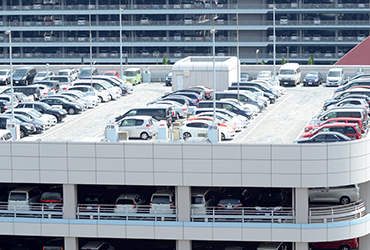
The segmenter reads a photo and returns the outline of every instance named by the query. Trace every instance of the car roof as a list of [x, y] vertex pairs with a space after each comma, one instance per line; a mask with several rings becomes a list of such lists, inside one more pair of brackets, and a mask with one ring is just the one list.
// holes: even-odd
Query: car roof
[[140, 194], [129, 193], [131, 194], [120, 194], [117, 199], [117, 200], [120, 199], [133, 199]]
[[96, 241], [91, 241], [87, 243], [81, 248], [83, 249], [98, 248], [104, 243], [106, 242]]
[[125, 117], [119, 120], [122, 121], [120, 120], [133, 119], [152, 119], [152, 118], [151, 116], [143, 115], [139, 115], [135, 116], [131, 116]]

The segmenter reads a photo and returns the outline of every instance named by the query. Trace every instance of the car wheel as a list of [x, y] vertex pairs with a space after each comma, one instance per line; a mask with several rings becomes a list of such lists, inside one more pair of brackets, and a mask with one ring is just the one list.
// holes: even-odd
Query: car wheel
[[73, 108], [69, 108], [68, 110], [68, 114], [72, 115], [75, 114], [75, 109]]
[[181, 118], [179, 114], [177, 112], [176, 116], [176, 120], [179, 120]]
[[221, 133], [221, 140], [226, 140], [225, 134], [223, 133]]
[[351, 250], [352, 248], [350, 246], [346, 245], [342, 246], [338, 249], [343, 250]]
[[143, 140], [145, 140], [149, 139], [149, 135], [145, 132], [143, 132], [140, 134], [140, 138]]
[[25, 134], [24, 130], [20, 130], [20, 138], [21, 138], [25, 137], [26, 133]]
[[193, 136], [188, 132], [184, 132], [186, 133], [183, 133], [183, 139], [186, 140], [191, 137]]
[[349, 197], [345, 196], [344, 196], [340, 198], [340, 204], [345, 205], [350, 203], [351, 202]]
[[102, 97], [100, 95], [99, 97], [99, 102], [102, 103], [104, 101]]

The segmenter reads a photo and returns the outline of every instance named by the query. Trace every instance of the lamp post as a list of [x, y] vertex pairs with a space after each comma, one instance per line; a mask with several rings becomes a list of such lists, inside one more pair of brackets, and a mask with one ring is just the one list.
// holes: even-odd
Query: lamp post
[[258, 66], [258, 57], [259, 49], [257, 49], [256, 52], [256, 63]]
[[92, 22], [91, 19], [91, 4], [89, 0], [89, 32], [90, 48], [90, 78], [91, 88], [93, 84], [92, 81], [92, 39], [91, 22]]
[[239, 104], [240, 104], [240, 99], [239, 95], [240, 91], [240, 83], [239, 85], [240, 79], [240, 68], [239, 51], [239, 34], [238, 11], [238, 3], [236, 6], [236, 16], [237, 32], [236, 36], [237, 40], [237, 96]]
[[119, 16], [119, 20], [120, 26], [119, 24], [120, 30], [120, 37], [119, 35], [120, 41], [120, 76], [122, 79], [123, 75], [122, 58], [122, 14], [123, 10], [121, 6], [121, 2], [120, 1]]
[[287, 63], [289, 63], [289, 46], [287, 46]]
[[[13, 72], [12, 55], [12, 42], [11, 29], [9, 26], [9, 30], [6, 30], [5, 33], [6, 34], [9, 36], [9, 52], [10, 68], [11, 78], [10, 76], [11, 86], [11, 108], [12, 106], [11, 113], [11, 118], [14, 122], [14, 110], [13, 93], [14, 93], [13, 86]], [[16, 138], [15, 135], [14, 138]]]
[[215, 35], [216, 31], [214, 26], [213, 24], [213, 29], [211, 29], [210, 33], [212, 34], [213, 48], [213, 118], [214, 124], [216, 121], [216, 115], [215, 113], [216, 105], [215, 101], [216, 83], [215, 64]]
[[275, 18], [276, 20], [275, 14], [276, 10], [275, 6], [275, 2], [274, 0], [273, 9], [273, 81], [275, 85], [276, 83], [276, 29], [275, 24], [276, 26]]

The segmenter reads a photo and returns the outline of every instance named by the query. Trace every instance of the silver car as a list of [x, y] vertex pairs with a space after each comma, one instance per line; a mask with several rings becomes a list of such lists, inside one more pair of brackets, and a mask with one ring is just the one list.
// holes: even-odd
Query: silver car
[[319, 188], [310, 188], [309, 191], [309, 201], [312, 202], [339, 203], [342, 204], [348, 204], [359, 200], [359, 186], [357, 185], [350, 185], [348, 186], [329, 187]]
[[119, 127], [119, 131], [127, 131], [129, 135], [129, 138], [140, 138], [144, 140], [150, 139], [151, 138], [155, 135], [155, 131], [153, 121], [151, 117], [149, 116], [130, 116], [132, 117], [127, 117], [122, 119], [117, 122]]

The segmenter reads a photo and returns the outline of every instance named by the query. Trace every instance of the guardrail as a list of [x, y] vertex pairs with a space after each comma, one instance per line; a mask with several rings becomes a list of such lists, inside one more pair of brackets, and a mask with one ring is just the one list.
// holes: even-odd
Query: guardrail
[[105, 219], [114, 220], [130, 220], [153, 221], [177, 221], [177, 210], [175, 206], [171, 205], [164, 205], [152, 206], [148, 205], [130, 206], [110, 205], [105, 204], [101, 205], [93, 204], [78, 204], [76, 214], [78, 219], [88, 219], [107, 220]]
[[309, 223], [327, 223], [332, 222], [347, 221], [357, 219], [365, 215], [365, 205], [362, 199], [358, 201], [350, 204], [337, 206], [327, 207], [315, 207], [309, 209], [309, 218], [308, 216]]
[[12, 205], [5, 202], [0, 202], [0, 217], [15, 217], [13, 218], [20, 217], [43, 218], [54, 219], [58, 219], [63, 218], [63, 206], [60, 204], [46, 203], [48, 204], [42, 203], [35, 203], [28, 205], [21, 204], [16, 205]]
[[295, 223], [295, 216], [293, 208], [287, 207], [261, 208], [263, 207], [243, 207], [236, 209], [221, 209], [216, 207], [201, 209], [194, 207], [191, 210], [191, 222], [197, 222], [201, 221], [206, 222], [237, 222], [246, 223], [250, 222], [257, 223], [259, 222], [264, 223]]

